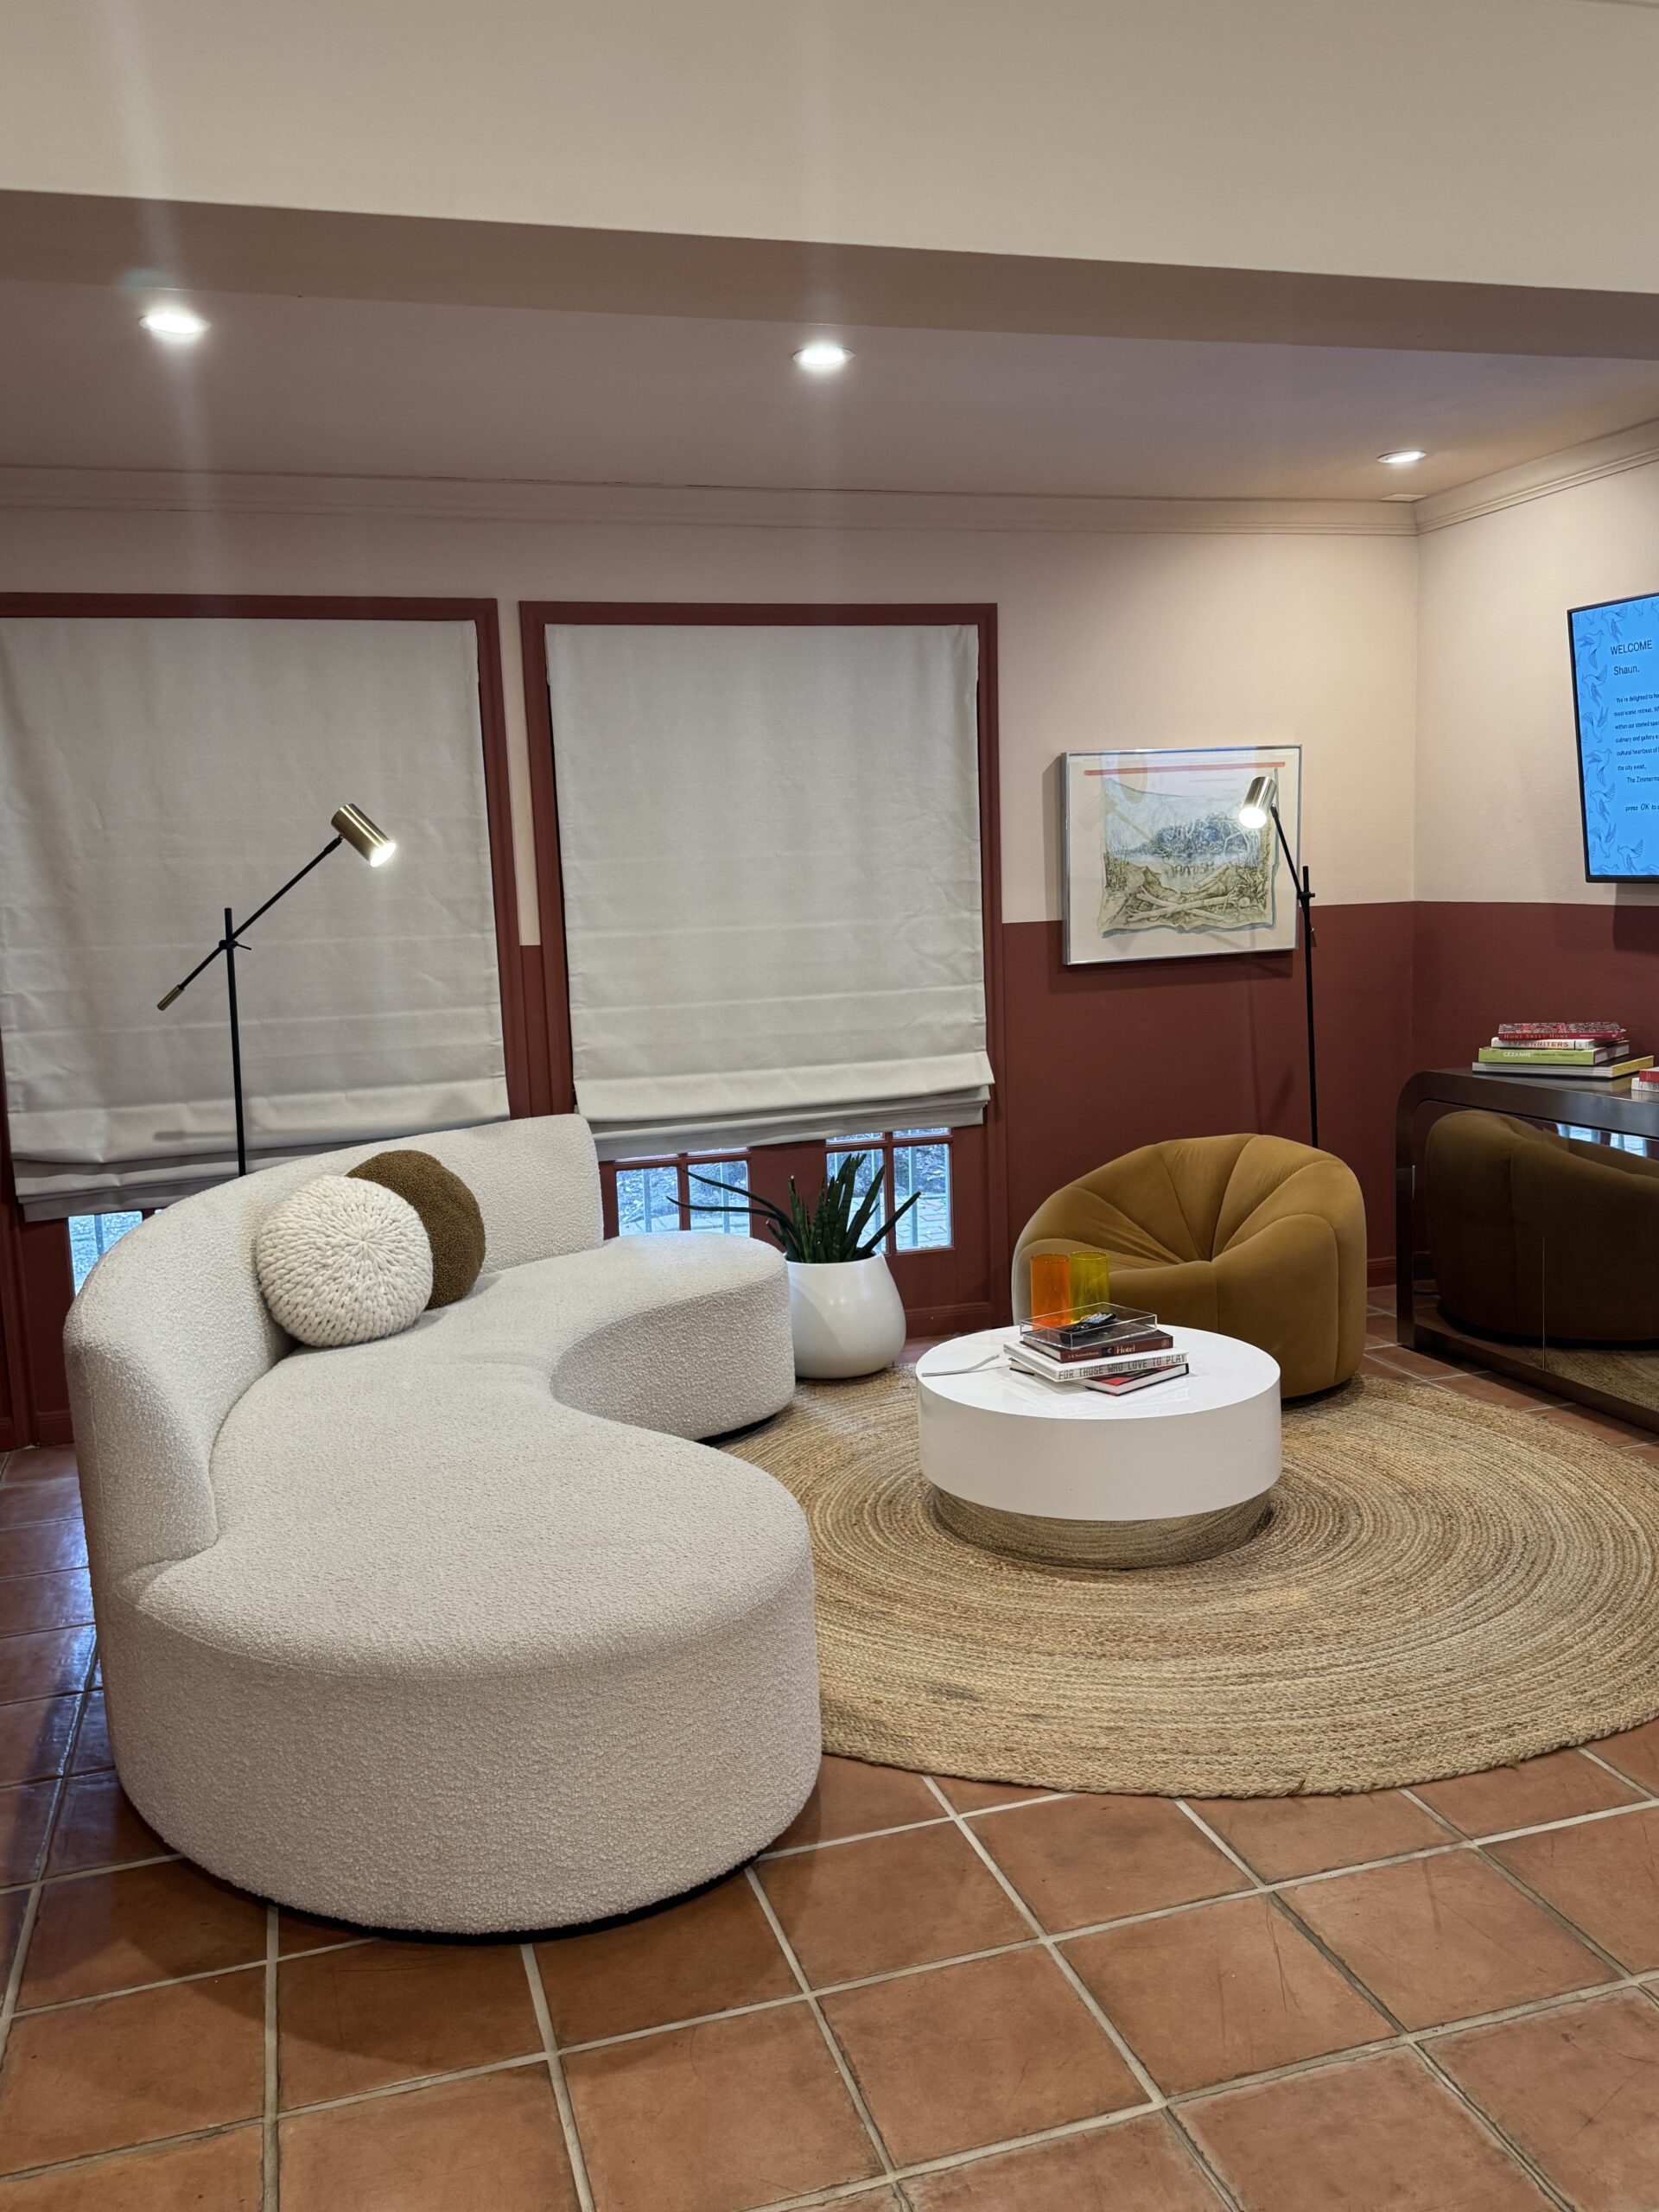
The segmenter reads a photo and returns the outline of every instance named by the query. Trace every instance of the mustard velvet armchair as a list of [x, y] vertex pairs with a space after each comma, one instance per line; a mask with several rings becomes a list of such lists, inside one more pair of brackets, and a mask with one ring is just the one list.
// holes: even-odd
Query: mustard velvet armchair
[[1164, 1322], [1214, 1331], [1257, 1344], [1279, 1362], [1284, 1396], [1300, 1397], [1345, 1382], [1357, 1370], [1363, 1354], [1367, 1296], [1366, 1236], [1362, 1193], [1353, 1173], [1334, 1155], [1275, 1136], [1241, 1135], [1170, 1141], [1135, 1150], [1057, 1192], [1038, 1210], [1020, 1236], [1013, 1263], [1014, 1313], [1020, 1319], [1030, 1315], [1029, 1262], [1033, 1254], [1103, 1250], [1109, 1257], [1114, 1301], [1151, 1309]]

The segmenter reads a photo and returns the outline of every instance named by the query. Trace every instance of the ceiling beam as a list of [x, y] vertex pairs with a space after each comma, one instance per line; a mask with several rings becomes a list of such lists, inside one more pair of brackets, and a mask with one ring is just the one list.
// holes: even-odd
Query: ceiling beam
[[785, 240], [556, 227], [459, 219], [11, 191], [0, 193], [0, 277], [93, 285], [158, 283], [184, 290], [752, 320], [803, 326], [888, 327], [1635, 359], [1659, 359], [1659, 296], [1072, 259]]

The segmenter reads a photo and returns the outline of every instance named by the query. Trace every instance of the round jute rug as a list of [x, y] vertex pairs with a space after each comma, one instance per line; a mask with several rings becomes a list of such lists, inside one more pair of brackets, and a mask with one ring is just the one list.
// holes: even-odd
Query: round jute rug
[[1369, 1380], [1285, 1413], [1285, 1469], [1267, 1527], [1238, 1550], [1194, 1566], [1096, 1575], [996, 1555], [948, 1532], [934, 1516], [918, 1465], [914, 1379], [902, 1371], [861, 1382], [805, 1386], [778, 1420], [727, 1446], [785, 1483], [805, 1508], [815, 1547], [825, 1745], [834, 1752], [909, 1768], [1069, 1789], [1194, 1796], [1352, 1792], [1477, 1771], [1637, 1726], [1659, 1712], [1659, 1471], [1583, 1433], [1439, 1390]]

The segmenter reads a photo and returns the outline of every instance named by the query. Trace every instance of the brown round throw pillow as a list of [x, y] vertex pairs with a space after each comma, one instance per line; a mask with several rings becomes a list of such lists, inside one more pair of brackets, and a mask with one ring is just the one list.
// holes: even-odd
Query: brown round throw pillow
[[415, 1149], [395, 1149], [373, 1155], [348, 1172], [352, 1176], [379, 1184], [401, 1198], [416, 1211], [427, 1232], [432, 1252], [432, 1288], [428, 1307], [442, 1307], [466, 1297], [480, 1273], [486, 1255], [486, 1233], [477, 1199], [463, 1180], [431, 1155]]

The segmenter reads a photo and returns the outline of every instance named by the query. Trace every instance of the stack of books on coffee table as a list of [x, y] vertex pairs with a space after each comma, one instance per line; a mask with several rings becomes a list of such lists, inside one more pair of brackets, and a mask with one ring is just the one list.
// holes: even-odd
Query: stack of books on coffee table
[[1062, 1387], [1085, 1387], [1116, 1398], [1185, 1375], [1189, 1363], [1171, 1334], [1147, 1311], [1113, 1306], [1077, 1321], [1044, 1321], [1022, 1324], [1018, 1340], [1008, 1347], [1007, 1357], [1014, 1367]]

